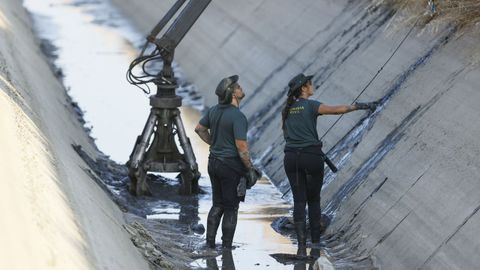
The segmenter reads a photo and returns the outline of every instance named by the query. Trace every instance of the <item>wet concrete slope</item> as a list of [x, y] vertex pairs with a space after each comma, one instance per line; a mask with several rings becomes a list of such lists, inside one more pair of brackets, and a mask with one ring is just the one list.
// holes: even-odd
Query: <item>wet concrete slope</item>
[[[341, 170], [336, 176], [327, 171], [322, 197], [324, 212], [334, 220], [328, 231], [345, 240], [361, 254], [374, 256], [383, 269], [476, 269], [480, 263], [478, 255], [480, 248], [480, 183], [478, 179], [480, 146], [477, 139], [480, 135], [477, 104], [480, 99], [480, 71], [478, 67], [478, 36], [445, 24], [434, 32], [427, 26], [424, 32], [407, 24], [392, 31], [384, 31], [396, 12], [388, 7], [371, 7], [369, 1], [241, 1], [222, 0], [213, 2], [177, 50], [176, 57], [188, 76], [204, 94], [208, 106], [215, 103], [214, 88], [221, 77], [237, 73], [247, 94], [243, 109], [250, 121], [250, 139], [255, 157], [259, 159], [265, 171], [287, 199], [291, 197], [282, 166], [283, 140], [280, 127], [280, 113], [285, 95], [285, 87], [290, 77], [299, 72], [315, 74], [315, 84], [320, 86], [313, 97], [325, 103], [334, 104], [350, 103], [357, 99], [363, 101], [378, 100], [381, 104], [374, 113], [356, 112], [342, 116], [321, 116], [317, 125], [326, 150]], [[160, 5], [154, 0], [138, 0], [140, 4], [133, 6], [126, 0], [112, 0], [146, 34], [173, 1]]]

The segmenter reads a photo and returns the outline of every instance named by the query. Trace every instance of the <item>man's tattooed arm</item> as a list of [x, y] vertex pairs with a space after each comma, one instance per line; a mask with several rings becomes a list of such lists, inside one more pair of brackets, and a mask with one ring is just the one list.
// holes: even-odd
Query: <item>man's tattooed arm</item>
[[253, 167], [251, 160], [250, 154], [249, 152], [248, 145], [247, 141], [243, 140], [235, 140], [237, 150], [242, 161], [246, 168], [249, 170]]
[[246, 152], [239, 152], [240, 157], [243, 163], [247, 169], [251, 169], [253, 166], [251, 160], [249, 151], [244, 151]]
[[209, 129], [205, 127], [199, 124], [198, 124], [195, 129], [195, 131], [203, 141], [207, 143], [209, 145], [211, 145], [211, 135], [208, 130]]

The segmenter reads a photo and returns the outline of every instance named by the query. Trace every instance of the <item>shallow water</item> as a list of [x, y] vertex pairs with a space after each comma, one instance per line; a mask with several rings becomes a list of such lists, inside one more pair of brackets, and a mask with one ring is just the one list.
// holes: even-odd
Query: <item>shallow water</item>
[[137, 134], [142, 128], [144, 119], [149, 115], [148, 101], [144, 95], [130, 86], [125, 79], [126, 68], [137, 52], [131, 43], [114, 28], [96, 23], [99, 19], [91, 11], [91, 5], [82, 2], [63, 0], [26, 0], [24, 4], [30, 12], [34, 14], [34, 23], [41, 38], [49, 41], [57, 48], [54, 53], [57, 57], [54, 64], [62, 69], [64, 86], [69, 90], [70, 96], [79, 103], [85, 112], [84, 117], [87, 122], [87, 126], [92, 128], [91, 136], [95, 138], [97, 146], [114, 160], [118, 162], [123, 162], [127, 160]]

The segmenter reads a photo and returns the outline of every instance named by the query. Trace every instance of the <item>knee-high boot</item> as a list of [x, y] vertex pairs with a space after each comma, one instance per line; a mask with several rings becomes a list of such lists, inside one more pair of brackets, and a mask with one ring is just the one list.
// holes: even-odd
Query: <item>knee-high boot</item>
[[222, 247], [225, 248], [231, 249], [237, 223], [238, 209], [225, 209], [224, 211], [224, 215], [222, 223]]
[[211, 248], [215, 248], [215, 240], [217, 231], [224, 211], [223, 207], [213, 206], [212, 206], [209, 212], [207, 222], [207, 233], [206, 238], [207, 246]]
[[312, 244], [317, 244], [320, 242], [320, 238], [322, 234], [324, 234], [328, 224], [327, 221], [323, 220], [322, 217], [318, 217], [320, 218], [310, 219], [311, 238]]
[[305, 256], [307, 255], [306, 250], [306, 222], [304, 221], [300, 221], [302, 222], [295, 222], [295, 229], [297, 236], [298, 246], [297, 255], [300, 256]]
[[319, 220], [314, 220], [316, 221], [310, 220], [310, 226], [311, 240], [312, 244], [317, 244], [320, 242], [321, 230], [321, 225]]
[[314, 258], [318, 258], [320, 255], [320, 250], [318, 245], [320, 242], [320, 237], [322, 232], [321, 230], [321, 226], [320, 219], [316, 218], [312, 218], [314, 219], [310, 219], [310, 230], [311, 236], [312, 248], [310, 252], [310, 256]]
[[320, 241], [320, 237], [322, 232], [321, 219], [321, 213], [320, 202], [319, 202], [313, 201], [315, 202], [309, 202], [309, 209], [308, 213], [309, 217], [310, 230], [311, 240], [312, 244], [318, 244]]

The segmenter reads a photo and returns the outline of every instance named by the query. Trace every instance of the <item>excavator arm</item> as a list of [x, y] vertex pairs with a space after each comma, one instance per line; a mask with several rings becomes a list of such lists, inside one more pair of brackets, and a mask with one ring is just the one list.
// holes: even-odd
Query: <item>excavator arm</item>
[[157, 25], [156, 25], [147, 38], [148, 41], [155, 43], [157, 47], [167, 55], [172, 54], [185, 35], [190, 29], [212, 0], [190, 0], [177, 18], [161, 38], [157, 39], [156, 37], [165, 26], [172, 18], [186, 1], [184, 0], [178, 0]]
[[[177, 0], [173, 6], [169, 9], [165, 15], [153, 29], [147, 37], [147, 40], [143, 48], [139, 57], [133, 61], [127, 73], [127, 77], [130, 83], [138, 86], [144, 84], [151, 82], [163, 84], [172, 84], [173, 77], [172, 64], [175, 50], [186, 34], [211, 2], [211, 0]], [[147, 65], [143, 64], [153, 60], [162, 60], [163, 66], [161, 73], [153, 74], [147, 70]], [[142, 63], [143, 74], [140, 76], [134, 75], [132, 69]], [[152, 54], [145, 56], [145, 51], [150, 44], [154, 44], [157, 48]], [[173, 22], [160, 38], [157, 37], [178, 12], [179, 13]]]

